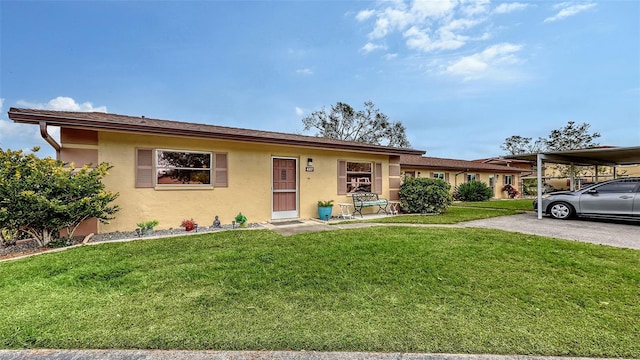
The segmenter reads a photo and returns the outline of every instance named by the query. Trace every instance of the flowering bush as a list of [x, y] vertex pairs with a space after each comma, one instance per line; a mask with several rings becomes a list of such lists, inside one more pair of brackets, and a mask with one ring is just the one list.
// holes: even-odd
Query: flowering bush
[[510, 198], [514, 198], [520, 195], [520, 193], [516, 188], [509, 184], [506, 184], [502, 189], [502, 191], [506, 191], [508, 193], [509, 197]]
[[193, 219], [187, 220], [186, 219], [182, 221], [181, 226], [185, 228], [185, 231], [191, 231], [196, 228], [195, 227], [196, 225]]

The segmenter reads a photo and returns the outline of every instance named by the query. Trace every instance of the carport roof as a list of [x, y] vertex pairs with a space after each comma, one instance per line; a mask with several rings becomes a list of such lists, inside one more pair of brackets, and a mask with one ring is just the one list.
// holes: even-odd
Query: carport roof
[[[634, 147], [617, 147], [595, 148], [541, 153], [543, 161], [562, 164], [587, 165], [604, 165], [608, 166], [640, 164], [640, 146]], [[538, 153], [528, 154], [505, 156], [505, 158], [514, 159], [519, 159], [533, 161], [537, 161]]]

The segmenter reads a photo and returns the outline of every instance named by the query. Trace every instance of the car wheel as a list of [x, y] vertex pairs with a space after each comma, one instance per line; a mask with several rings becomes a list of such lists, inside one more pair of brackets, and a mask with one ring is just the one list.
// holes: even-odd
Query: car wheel
[[549, 208], [549, 213], [553, 218], [558, 219], [562, 219], [562, 220], [570, 218], [574, 215], [574, 210], [572, 206], [566, 203], [562, 202], [552, 204]]

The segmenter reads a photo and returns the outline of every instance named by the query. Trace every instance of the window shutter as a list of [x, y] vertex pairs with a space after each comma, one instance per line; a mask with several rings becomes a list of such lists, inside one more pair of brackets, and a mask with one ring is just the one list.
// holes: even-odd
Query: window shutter
[[228, 187], [228, 170], [227, 157], [227, 153], [215, 153], [214, 166], [215, 166], [214, 171], [214, 187]]
[[375, 174], [374, 172], [375, 180], [374, 184], [375, 188], [375, 193], [380, 194], [382, 194], [382, 164], [380, 163], [375, 163]]
[[154, 186], [153, 175], [153, 149], [137, 149], [136, 154], [136, 179], [135, 188], [150, 188]]
[[476, 181], [480, 181], [480, 174], [478, 173], [476, 173]]
[[346, 169], [347, 171], [346, 161], [342, 160], [338, 160], [338, 168], [337, 187], [337, 191], [339, 195], [343, 195], [347, 193], [347, 182]]
[[445, 180], [448, 184], [449, 182], [449, 173], [447, 173], [449, 172], [445, 173]]
[[435, 178], [435, 173], [433, 172], [430, 173], [430, 178], [433, 178], [431, 179]]

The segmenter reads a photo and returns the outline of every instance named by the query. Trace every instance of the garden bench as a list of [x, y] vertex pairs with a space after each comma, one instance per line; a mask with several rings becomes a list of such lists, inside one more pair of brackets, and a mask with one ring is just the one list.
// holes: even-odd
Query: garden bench
[[366, 207], [372, 207], [379, 206], [377, 213], [378, 215], [381, 210], [386, 214], [388, 214], [386, 209], [388, 205], [388, 200], [383, 198], [379, 198], [378, 194], [374, 193], [363, 192], [365, 193], [353, 193], [352, 198], [354, 205], [354, 211], [353, 215], [355, 216], [355, 212], [359, 213], [363, 218], [362, 209]]

